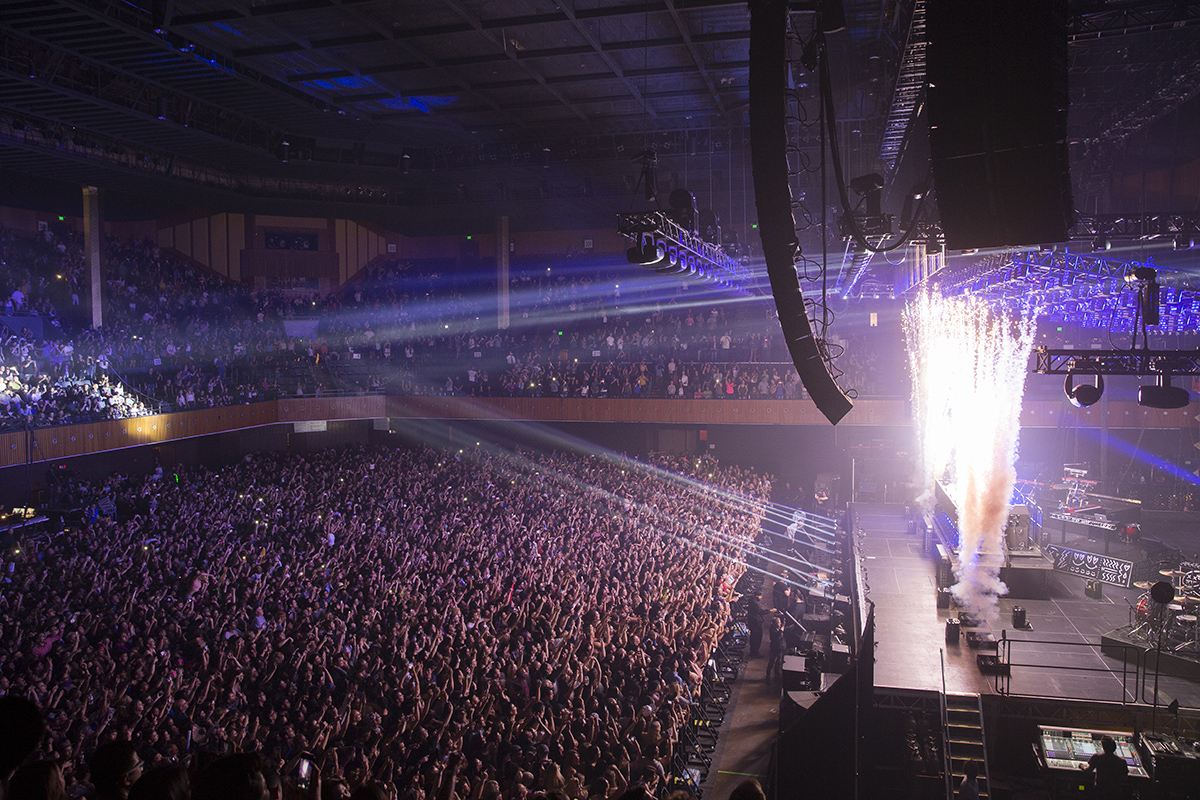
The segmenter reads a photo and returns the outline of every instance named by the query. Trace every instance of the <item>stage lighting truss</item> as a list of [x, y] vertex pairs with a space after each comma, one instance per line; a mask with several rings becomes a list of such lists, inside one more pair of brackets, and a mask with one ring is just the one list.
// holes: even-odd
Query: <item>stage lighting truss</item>
[[743, 294], [750, 294], [751, 276], [748, 267], [739, 259], [731, 256], [717, 244], [705, 240], [698, 234], [683, 228], [668, 216], [666, 212], [656, 211], [622, 213], [618, 215], [618, 232], [633, 243], [628, 255], [630, 262], [658, 272], [715, 284]]
[[1035, 372], [1040, 374], [1061, 375], [1131, 375], [1148, 376], [1169, 375], [1173, 376], [1200, 375], [1200, 351], [1128, 350], [1103, 350], [1085, 351], [1048, 348], [1041, 346], [1035, 349]]
[[1176, 214], [1158, 213], [1150, 213], [1139, 215], [1097, 215], [1077, 217], [1070, 231], [1071, 240], [1091, 243], [1102, 238], [1110, 242], [1152, 240], [1162, 238], [1169, 238], [1183, 243], [1200, 235], [1200, 215], [1193, 213]]
[[[1098, 401], [1103, 391], [1103, 376], [1122, 375], [1153, 376], [1155, 384], [1139, 387], [1138, 405], [1159, 409], [1175, 409], [1187, 406], [1190, 401], [1190, 393], [1185, 389], [1171, 384], [1174, 376], [1200, 375], [1200, 351], [1127, 350], [1085, 351], [1050, 349], [1042, 346], [1035, 349], [1035, 372], [1040, 374], [1067, 375], [1065, 387], [1068, 399], [1078, 407], [1089, 406]], [[1081, 375], [1097, 375], [1095, 387], [1074, 384], [1074, 377]]]
[[1150, 268], [1157, 270], [1159, 321], [1154, 327], [1160, 334], [1200, 331], [1200, 293], [1188, 286], [1189, 274], [1157, 265], [1047, 250], [1023, 250], [1001, 255], [992, 255], [966, 268], [944, 268], [930, 279], [945, 294], [969, 294], [1002, 303], [1029, 304], [1042, 308], [1042, 315], [1067, 324], [1090, 328], [1105, 328], [1115, 331], [1132, 331], [1139, 320], [1138, 287], [1136, 277], [1138, 271]]

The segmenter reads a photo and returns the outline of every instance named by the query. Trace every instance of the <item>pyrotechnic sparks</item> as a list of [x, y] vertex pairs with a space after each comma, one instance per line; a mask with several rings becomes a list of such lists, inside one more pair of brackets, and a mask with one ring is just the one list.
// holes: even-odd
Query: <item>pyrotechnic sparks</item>
[[1004, 528], [1015, 478], [1015, 465], [1024, 382], [1036, 327], [1036, 312], [1031, 309], [996, 309], [972, 297], [943, 298], [926, 293], [909, 304], [905, 312], [905, 329], [913, 375], [913, 400], [921, 453], [919, 505], [931, 516], [935, 480], [947, 480], [959, 515], [960, 548], [956, 586], [951, 588], [958, 602], [974, 614], [994, 618], [997, 598], [1008, 591], [998, 577], [1004, 554]]

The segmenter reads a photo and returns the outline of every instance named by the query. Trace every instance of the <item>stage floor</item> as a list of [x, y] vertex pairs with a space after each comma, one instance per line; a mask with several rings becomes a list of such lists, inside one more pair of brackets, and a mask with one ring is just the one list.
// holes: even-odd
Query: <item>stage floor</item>
[[[945, 659], [945, 686], [951, 692], [996, 693], [996, 678], [981, 674], [976, 659], [978, 653], [965, 643], [946, 645], [945, 620], [958, 612], [936, 608], [935, 563], [921, 554], [919, 538], [908, 535], [903, 506], [859, 505], [860, 548], [867, 576], [868, 598], [875, 603], [877, 630], [875, 678], [876, 686], [940, 690], [942, 686], [942, 653]], [[1135, 701], [1139, 692], [1147, 705], [1153, 701], [1153, 674], [1139, 677], [1131, 667], [1123, 677], [1123, 661], [1100, 653], [1101, 635], [1130, 622], [1129, 603], [1135, 602], [1140, 592], [1104, 585], [1102, 600], [1085, 597], [1083, 579], [1054, 572], [1050, 577], [1050, 600], [1001, 600], [998, 620], [992, 631], [1000, 639], [1002, 627], [1012, 644], [1010, 693], [1104, 701]], [[1162, 675], [1159, 680], [1161, 705], [1176, 699], [1185, 707], [1200, 707], [1200, 683]], [[1012, 606], [1023, 606], [1032, 631], [1012, 630]]]

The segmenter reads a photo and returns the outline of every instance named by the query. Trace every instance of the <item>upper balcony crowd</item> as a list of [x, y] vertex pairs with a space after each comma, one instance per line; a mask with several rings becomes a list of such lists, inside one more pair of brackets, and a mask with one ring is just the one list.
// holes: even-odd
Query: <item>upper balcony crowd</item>
[[[89, 275], [79, 237], [47, 233], [31, 238], [0, 231], [0, 315], [0, 427], [10, 429], [49, 426], [288, 397], [374, 392], [429, 395], [782, 399], [804, 396], [767, 298], [732, 302], [726, 297], [603, 259], [566, 256], [513, 268], [508, 327], [498, 326], [494, 274], [456, 270], [451, 261], [376, 260], [338, 292], [324, 297], [293, 292], [255, 290], [160, 251], [153, 243], [108, 238], [104, 244], [104, 326], [91, 328]], [[858, 337], [849, 340], [837, 361], [843, 387], [866, 393], [902, 394], [882, 374], [903, 358], [890, 358]]]

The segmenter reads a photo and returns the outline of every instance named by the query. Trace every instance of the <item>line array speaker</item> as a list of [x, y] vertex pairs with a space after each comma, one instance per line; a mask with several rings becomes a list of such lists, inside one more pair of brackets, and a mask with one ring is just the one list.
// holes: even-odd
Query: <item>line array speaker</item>
[[826, 364], [808, 318], [795, 267], [798, 246], [788, 176], [785, 108], [787, 4], [786, 0], [756, 0], [751, 6], [749, 114], [752, 167], [756, 204], [765, 262], [785, 341], [803, 385], [817, 407], [831, 423], [837, 424], [852, 407], [852, 403], [837, 385]]
[[1065, 241], [1073, 218], [1067, 146], [1067, 1], [1060, 0], [927, 0], [927, 100], [931, 154], [938, 210], [949, 250]]

